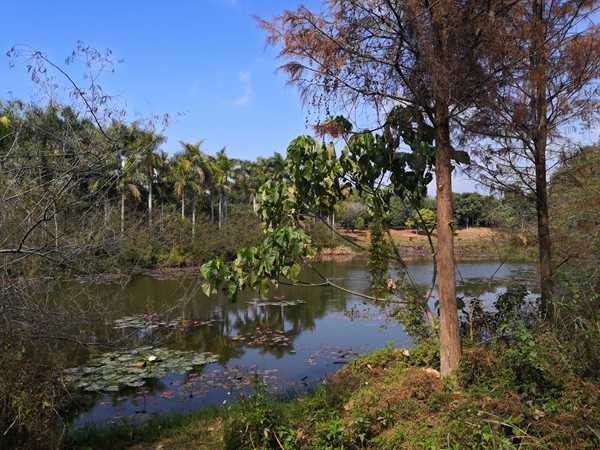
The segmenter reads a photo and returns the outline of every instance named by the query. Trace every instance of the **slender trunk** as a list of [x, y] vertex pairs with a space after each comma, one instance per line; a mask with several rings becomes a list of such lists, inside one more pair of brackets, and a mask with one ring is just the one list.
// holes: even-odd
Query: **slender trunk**
[[218, 208], [218, 229], [220, 230], [222, 226], [222, 217], [223, 209], [222, 211], [223, 205], [223, 196], [221, 192], [219, 193]]
[[124, 230], [125, 212], [125, 193], [121, 193], [121, 202], [120, 221], [120, 228], [121, 236], [125, 235], [124, 234]]
[[182, 219], [185, 219], [185, 198], [186, 197], [182, 196], [181, 203], [181, 215]]
[[193, 199], [192, 210], [192, 240], [196, 239], [195, 238], [196, 215], [196, 199], [195, 195]]
[[211, 224], [214, 224], [214, 196], [211, 192], [210, 197], [210, 206]]
[[59, 238], [58, 231], [59, 233], [58, 227], [57, 210], [56, 203], [54, 203], [53, 219], [54, 221], [54, 234], [55, 248], [58, 248], [59, 244]]
[[453, 227], [453, 216], [451, 172], [452, 166], [451, 162], [452, 150], [450, 145], [448, 111], [445, 103], [438, 101], [436, 105], [436, 173], [437, 195], [436, 199], [437, 213], [437, 266], [439, 283], [438, 288], [440, 315], [440, 350], [441, 372], [442, 378], [452, 375], [459, 365], [461, 352], [456, 293]]
[[164, 203], [162, 199], [161, 198], [161, 202], [160, 207], [161, 205], [160, 212], [160, 228], [161, 232], [164, 232]]
[[256, 199], [256, 195], [254, 194], [252, 194], [252, 205], [253, 211], [255, 214], [257, 210]]
[[335, 210], [332, 211], [331, 220], [331, 228], [332, 240], [336, 239], [335, 238]]
[[553, 315], [551, 300], [553, 293], [553, 280], [551, 260], [551, 243], [547, 191], [546, 166], [545, 142], [539, 144], [539, 150], [536, 142], [536, 201], [538, 232], [539, 263], [541, 294], [541, 307], [544, 314], [549, 318]]
[[548, 105], [546, 96], [547, 78], [545, 63], [545, 41], [544, 2], [540, 0], [535, 0], [532, 5], [536, 23], [531, 49], [530, 60], [534, 83], [534, 92], [531, 104], [536, 121], [533, 137], [534, 150], [536, 189], [536, 204], [538, 228], [539, 269], [540, 275], [541, 299], [541, 308], [546, 317], [551, 318], [553, 314], [551, 303], [551, 298], [553, 294], [553, 283], [551, 259], [551, 244], [547, 189], [546, 157], [547, 143], [547, 113]]
[[[122, 237], [124, 235], [124, 231], [125, 209], [125, 194], [124, 190], [121, 194], [121, 210], [120, 214], [121, 216], [120, 231]], [[125, 176], [125, 160], [123, 156], [124, 155], [119, 154], [119, 156], [121, 164], [121, 176]], [[122, 188], [125, 189], [125, 187]]]
[[152, 225], [152, 214], [153, 198], [152, 183], [150, 179], [148, 181], [148, 223], [151, 228]]

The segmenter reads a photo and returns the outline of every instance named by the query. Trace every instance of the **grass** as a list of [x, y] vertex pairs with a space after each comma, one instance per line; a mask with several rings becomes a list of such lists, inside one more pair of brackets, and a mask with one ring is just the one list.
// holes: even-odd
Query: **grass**
[[165, 417], [155, 418], [141, 425], [136, 425], [126, 422], [121, 422], [105, 428], [97, 428], [92, 426], [84, 427], [69, 434], [66, 439], [65, 448], [73, 450], [100, 450], [147, 449], [151, 443], [153, 447], [178, 450], [197, 449], [216, 449], [222, 447], [222, 427], [224, 410], [217, 408], [207, 408], [188, 414], [176, 414]]
[[[454, 243], [456, 256], [462, 259], [484, 259], [491, 258], [512, 261], [524, 261], [531, 260], [534, 256], [530, 248], [517, 245], [501, 232], [492, 228], [480, 227], [471, 227], [471, 228], [456, 230]], [[431, 258], [431, 253], [429, 243], [426, 235], [417, 233], [416, 230], [404, 229], [406, 230], [390, 230], [391, 235], [404, 258]], [[370, 237], [368, 230], [339, 230], [344, 236], [364, 246], [368, 247]], [[434, 233], [433, 240], [435, 246], [436, 240]]]

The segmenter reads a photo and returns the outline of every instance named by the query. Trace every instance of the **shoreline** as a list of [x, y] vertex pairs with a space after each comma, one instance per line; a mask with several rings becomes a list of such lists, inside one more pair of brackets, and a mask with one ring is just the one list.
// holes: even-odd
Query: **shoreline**
[[[455, 231], [455, 257], [457, 262], [480, 261], [491, 260], [509, 262], [535, 262], [535, 256], [528, 254], [527, 249], [515, 248], [501, 232], [490, 228], [469, 228]], [[174, 279], [181, 274], [198, 273], [202, 264], [189, 265], [191, 266], [159, 267], [148, 268], [132, 267], [129, 271], [110, 273], [100, 273], [88, 276], [75, 278], [80, 282], [101, 283], [116, 283], [126, 281], [135, 276], [148, 276], [160, 280]], [[390, 233], [404, 261], [432, 261], [431, 251], [426, 236], [418, 233], [414, 230], [397, 230], [393, 229]], [[307, 260], [317, 262], [345, 262], [357, 259], [364, 259], [368, 258], [367, 252], [352, 248], [350, 244], [343, 244], [330, 247], [321, 247], [316, 255]], [[354, 241], [366, 248], [369, 241], [369, 232], [365, 230], [356, 231], [342, 229], [338, 231], [348, 239]]]

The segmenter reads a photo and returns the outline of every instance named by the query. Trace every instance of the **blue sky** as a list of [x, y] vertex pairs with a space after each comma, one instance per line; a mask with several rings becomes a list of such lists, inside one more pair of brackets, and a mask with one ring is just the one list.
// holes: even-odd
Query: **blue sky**
[[[252, 16], [271, 17], [286, 8], [293, 8], [302, 2], [278, 0], [182, 0], [175, 2], [152, 0], [105, 0], [101, 2], [65, 0], [50, 1], [32, 0], [7, 0], [2, 4], [3, 28], [0, 39], [0, 98], [32, 99], [35, 89], [26, 72], [24, 62], [10, 68], [4, 53], [14, 45], [22, 45], [41, 50], [55, 61], [62, 62], [79, 40], [98, 49], [110, 48], [116, 57], [124, 59], [115, 72], [104, 77], [101, 82], [106, 91], [124, 102], [133, 117], [168, 113], [176, 117], [165, 132], [168, 141], [163, 148], [171, 152], [179, 150], [179, 140], [193, 142], [204, 138], [206, 151], [212, 153], [225, 145], [231, 156], [247, 159], [269, 155], [276, 151], [284, 153], [288, 142], [297, 135], [307, 133], [307, 110], [303, 108], [296, 89], [287, 85], [284, 75], [277, 72], [276, 50], [265, 46], [265, 36]], [[458, 176], [455, 190], [473, 190], [473, 185]], [[302, 1], [308, 7], [317, 8], [320, 2], [316, 0]]]

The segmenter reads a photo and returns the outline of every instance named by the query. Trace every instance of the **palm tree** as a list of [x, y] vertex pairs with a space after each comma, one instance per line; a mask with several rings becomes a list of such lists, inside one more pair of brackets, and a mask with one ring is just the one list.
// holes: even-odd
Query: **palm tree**
[[183, 155], [190, 163], [190, 168], [188, 174], [188, 183], [189, 189], [192, 193], [192, 239], [195, 239], [197, 201], [199, 196], [205, 192], [205, 186], [206, 182], [211, 176], [211, 166], [206, 156], [201, 149], [203, 141], [200, 141], [195, 144], [181, 142], [184, 149]]
[[121, 197], [120, 204], [120, 231], [122, 236], [124, 234], [125, 220], [125, 203], [128, 196], [137, 202], [141, 199], [141, 193], [138, 186], [142, 183], [142, 178], [138, 169], [139, 165], [137, 155], [133, 154], [125, 155], [119, 155], [121, 166], [117, 186]]
[[115, 177], [117, 181], [117, 189], [120, 195], [121, 234], [124, 234], [125, 210], [125, 203], [128, 196], [138, 202], [141, 198], [139, 187], [145, 183], [149, 193], [148, 197], [149, 217], [151, 222], [152, 208], [152, 196], [153, 160], [157, 146], [164, 141], [164, 137], [157, 135], [152, 131], [143, 129], [136, 123], [126, 125], [115, 121], [108, 130], [114, 137], [114, 142], [119, 142], [122, 146], [118, 152], [115, 170]]
[[172, 191], [170, 184], [171, 178], [171, 165], [168, 153], [161, 151], [156, 154], [154, 165], [155, 181], [154, 185], [157, 191], [158, 197], [160, 201], [160, 228], [162, 232], [164, 229], [164, 200], [167, 195], [167, 193]]
[[148, 225], [152, 227], [153, 190], [153, 185], [157, 177], [157, 173], [156, 168], [159, 163], [159, 156], [156, 152], [158, 146], [166, 140], [163, 136], [158, 136], [151, 132], [144, 132], [140, 137], [140, 158], [139, 162], [143, 166], [139, 168], [144, 172], [146, 179], [146, 188], [148, 192]]
[[191, 166], [191, 162], [182, 154], [176, 154], [172, 167], [171, 174], [174, 193], [177, 199], [181, 201], [181, 215], [182, 219], [185, 219], [185, 197], [189, 174]]
[[214, 162], [215, 184], [218, 194], [219, 203], [218, 208], [219, 214], [218, 219], [219, 230], [227, 220], [228, 211], [227, 210], [227, 195], [230, 191], [232, 181], [239, 163], [239, 160], [227, 157], [225, 148], [220, 149], [214, 157]]

